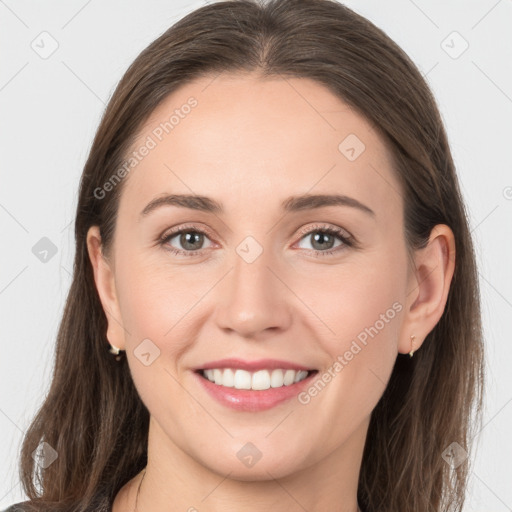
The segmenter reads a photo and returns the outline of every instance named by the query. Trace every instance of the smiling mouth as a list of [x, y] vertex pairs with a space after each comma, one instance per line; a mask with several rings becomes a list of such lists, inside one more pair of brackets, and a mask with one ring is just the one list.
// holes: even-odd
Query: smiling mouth
[[223, 387], [232, 388], [242, 390], [266, 390], [272, 388], [278, 388], [290, 386], [301, 381], [318, 372], [318, 370], [309, 370], [277, 369], [267, 370], [265, 369], [252, 372], [246, 370], [231, 368], [216, 368], [212, 369], [200, 369], [196, 371], [199, 375], [213, 383]]

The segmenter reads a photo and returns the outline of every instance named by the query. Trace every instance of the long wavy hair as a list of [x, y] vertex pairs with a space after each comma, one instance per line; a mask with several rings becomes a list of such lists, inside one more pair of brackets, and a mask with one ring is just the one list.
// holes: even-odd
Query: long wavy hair
[[[96, 289], [86, 243], [88, 228], [99, 225], [104, 251], [111, 247], [123, 180], [101, 199], [94, 191], [108, 181], [114, 170], [120, 168], [143, 123], [160, 103], [177, 88], [197, 78], [227, 72], [258, 72], [263, 77], [305, 77], [323, 84], [375, 127], [393, 155], [394, 171], [402, 186], [404, 205], [404, 232], [408, 251], [424, 247], [435, 224], [447, 224], [454, 232], [456, 248], [455, 269], [444, 313], [413, 358], [398, 353], [389, 383], [371, 416], [358, 485], [358, 500], [365, 512], [461, 512], [465, 500], [473, 439], [481, 422], [484, 381], [484, 360], [478, 275], [466, 208], [463, 201], [445, 129], [435, 99], [420, 71], [401, 48], [371, 22], [334, 0], [236, 0], [217, 2], [195, 10], [178, 21], [141, 52], [122, 77], [107, 106], [96, 133], [81, 177], [75, 224], [76, 249], [72, 281], [57, 336], [52, 381], [49, 391], [27, 431], [20, 452], [20, 476], [30, 511], [109, 511], [119, 489], [146, 466], [149, 414], [134, 386], [127, 361], [115, 362], [106, 338], [107, 320]], [[45, 441], [58, 453], [58, 458], [44, 470], [31, 455]], [[448, 452], [455, 445], [458, 464], [449, 464]]]

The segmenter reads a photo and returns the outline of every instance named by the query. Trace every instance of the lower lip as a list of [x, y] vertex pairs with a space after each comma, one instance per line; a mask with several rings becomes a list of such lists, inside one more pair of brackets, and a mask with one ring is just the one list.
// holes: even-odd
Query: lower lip
[[207, 391], [217, 400], [222, 404], [238, 411], [256, 412], [270, 409], [298, 395], [303, 388], [310, 384], [311, 381], [318, 372], [313, 372], [301, 381], [290, 385], [277, 388], [270, 388], [266, 390], [241, 390], [231, 387], [227, 387], [213, 383], [198, 372], [194, 372], [196, 376]]

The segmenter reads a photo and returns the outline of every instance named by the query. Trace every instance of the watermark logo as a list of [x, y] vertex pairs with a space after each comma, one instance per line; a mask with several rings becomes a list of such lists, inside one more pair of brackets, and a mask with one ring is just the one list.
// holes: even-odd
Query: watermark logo
[[237, 456], [242, 463], [248, 467], [251, 468], [260, 460], [262, 456], [262, 452], [252, 443], [248, 442], [237, 452]]
[[57, 451], [53, 449], [51, 445], [46, 442], [41, 442], [38, 446], [32, 453], [31, 455], [33, 459], [37, 465], [44, 469], [48, 468], [58, 457]]
[[32, 253], [43, 263], [49, 262], [58, 251], [57, 247], [48, 237], [42, 237], [32, 248]]
[[452, 31], [441, 43], [441, 48], [453, 59], [457, 59], [469, 48], [469, 44], [465, 38], [457, 31]]
[[464, 448], [457, 442], [453, 442], [444, 450], [441, 456], [450, 466], [453, 469], [457, 468], [460, 465], [468, 458], [468, 454]]
[[140, 360], [143, 365], [148, 366], [152, 364], [160, 355], [161, 351], [157, 345], [149, 339], [144, 339], [136, 348], [134, 351], [134, 355]]
[[58, 48], [59, 44], [55, 38], [50, 34], [46, 31], [43, 31], [32, 41], [30, 46], [37, 54], [40, 58], [45, 60], [49, 58]]
[[360, 138], [354, 134], [350, 134], [339, 144], [338, 149], [349, 161], [355, 161], [365, 150], [365, 145]]
[[237, 254], [242, 257], [246, 263], [252, 263], [262, 254], [263, 250], [262, 246], [252, 236], [248, 236], [237, 246], [236, 250]]

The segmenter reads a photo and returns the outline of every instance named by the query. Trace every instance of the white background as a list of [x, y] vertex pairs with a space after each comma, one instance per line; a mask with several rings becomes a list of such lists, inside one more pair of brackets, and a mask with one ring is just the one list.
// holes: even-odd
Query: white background
[[[1, 313], [0, 398], [0, 508], [25, 499], [18, 479], [17, 456], [23, 433], [48, 389], [51, 375], [55, 338], [70, 280], [74, 252], [73, 223], [79, 177], [103, 110], [123, 72], [143, 48], [184, 15], [203, 5], [204, 1], [71, 0], [66, 2], [46, 1], [0, 0], [1, 45], [0, 92], [2, 153], [0, 171], [0, 309]], [[512, 430], [512, 321], [512, 0], [455, 1], [397, 0], [352, 0], [345, 4], [378, 25], [408, 53], [427, 79], [437, 99], [447, 129], [464, 197], [468, 206], [479, 265], [487, 354], [487, 387], [484, 428], [478, 436], [478, 447], [465, 511], [503, 512], [512, 510], [512, 444], [509, 437]], [[58, 49], [45, 60], [30, 47], [45, 30], [58, 42]], [[44, 264], [32, 252], [33, 245], [46, 236], [57, 246], [57, 254]], [[449, 44], [456, 53], [464, 42], [451, 35], [456, 30], [470, 46], [456, 59], [444, 51]]]

